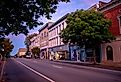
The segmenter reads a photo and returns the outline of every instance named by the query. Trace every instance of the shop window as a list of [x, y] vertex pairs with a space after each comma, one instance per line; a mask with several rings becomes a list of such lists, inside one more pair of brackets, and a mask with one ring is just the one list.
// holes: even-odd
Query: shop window
[[111, 46], [107, 46], [106, 50], [107, 56], [107, 60], [113, 60], [113, 48]]

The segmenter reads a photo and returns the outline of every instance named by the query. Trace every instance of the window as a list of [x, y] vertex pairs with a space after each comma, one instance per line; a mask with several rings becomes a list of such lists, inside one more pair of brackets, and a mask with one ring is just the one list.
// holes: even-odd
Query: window
[[61, 32], [61, 23], [59, 26]]
[[58, 35], [58, 28], [57, 26], [56, 29], [57, 32], [56, 32]]
[[54, 38], [54, 46], [56, 46], [56, 38]]
[[54, 37], [56, 34], [56, 28], [54, 28], [53, 31], [54, 33]]
[[119, 24], [121, 28], [121, 16], [119, 16]]
[[60, 37], [60, 44], [61, 46], [62, 39]]
[[46, 36], [48, 37], [48, 31]]
[[57, 46], [58, 44], [58, 36], [57, 38]]
[[41, 37], [43, 40], [43, 34], [42, 32]]
[[44, 37], [46, 37], [46, 32], [44, 32]]
[[119, 25], [120, 35], [121, 33], [121, 16], [118, 16], [119, 21]]
[[111, 46], [107, 46], [106, 50], [107, 56], [107, 60], [113, 60], [113, 48]]
[[64, 21], [62, 24], [62, 29], [64, 29]]

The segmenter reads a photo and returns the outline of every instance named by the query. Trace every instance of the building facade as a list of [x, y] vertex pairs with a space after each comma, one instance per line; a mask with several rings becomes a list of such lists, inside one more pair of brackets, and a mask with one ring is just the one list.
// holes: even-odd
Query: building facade
[[69, 60], [80, 61], [84, 61], [85, 63], [86, 59], [86, 54], [84, 49], [79, 47], [79, 46], [72, 44], [64, 44], [62, 41], [62, 40], [59, 35], [61, 31], [65, 29], [67, 25], [66, 20], [67, 20], [67, 16], [70, 14], [67, 14], [65, 15], [54, 23], [48, 28], [49, 34], [49, 38], [48, 36], [49, 42], [48, 49], [49, 51], [50, 59], [61, 60]]
[[50, 59], [57, 59], [55, 60], [62, 59], [68, 59], [68, 51], [69, 53], [68, 45], [65, 45], [62, 41], [62, 40], [59, 36], [59, 34], [62, 30], [66, 28], [67, 24], [66, 23], [66, 19], [68, 15], [67, 13], [66, 15], [65, 15], [54, 23], [48, 28], [49, 34], [49, 38], [48, 36], [49, 40], [49, 47], [48, 45], [49, 49]]
[[101, 45], [102, 58], [102, 62], [103, 64], [112, 65], [120, 65], [121, 67], [121, 0], [111, 0], [110, 2], [100, 8], [99, 7], [99, 11], [103, 13], [107, 19], [110, 19], [112, 23], [111, 27], [109, 29], [112, 34], [116, 37], [116, 40], [111, 42], [112, 43], [105, 43]]
[[[85, 55], [84, 55], [85, 61], [89, 62], [93, 62], [94, 59], [93, 52], [92, 48], [89, 48], [85, 50]], [[100, 1], [99, 2], [95, 4], [89, 8], [87, 9], [89, 10], [100, 11], [98, 9], [102, 7], [108, 3]], [[102, 59], [101, 56], [102, 55], [101, 48], [99, 45], [97, 49], [96, 47], [96, 62], [99, 63], [100, 63]], [[83, 62], [84, 60], [84, 59], [82, 60]], [[83, 52], [84, 52], [84, 51], [83, 50]], [[83, 55], [82, 54], [82, 56], [83, 56]]]
[[40, 39], [39, 37], [40, 41], [39, 46], [40, 48], [40, 54], [41, 58], [49, 59], [48, 50], [48, 42], [49, 44], [48, 35], [48, 27], [52, 25], [54, 23], [51, 22], [49, 22], [47, 23], [37, 31], [39, 31], [38, 37], [39, 35]]
[[38, 35], [36, 36], [34, 36], [34, 37], [30, 39], [30, 43], [31, 43], [29, 47], [29, 48], [30, 53], [32, 48], [33, 49], [35, 47], [39, 47], [40, 49], [39, 43], [40, 45], [40, 36]]
[[95, 4], [89, 8], [87, 9], [89, 10], [93, 10], [98, 11], [99, 8], [107, 4], [106, 2], [99, 1], [99, 2]]
[[19, 57], [23, 57], [27, 54], [25, 54], [27, 50], [26, 48], [19, 48], [17, 55]]

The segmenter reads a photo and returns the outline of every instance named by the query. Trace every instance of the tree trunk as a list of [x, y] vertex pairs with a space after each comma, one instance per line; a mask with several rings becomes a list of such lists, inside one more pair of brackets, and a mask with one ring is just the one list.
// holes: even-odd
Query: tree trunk
[[93, 49], [93, 64], [94, 64], [98, 63], [96, 61], [96, 51], [97, 50]]

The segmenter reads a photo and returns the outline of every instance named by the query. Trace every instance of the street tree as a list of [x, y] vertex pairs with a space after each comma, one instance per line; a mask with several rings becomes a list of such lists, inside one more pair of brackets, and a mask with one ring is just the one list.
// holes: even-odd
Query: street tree
[[43, 24], [42, 21], [38, 21], [40, 20], [38, 19], [42, 20], [41, 19], [41, 17], [45, 17], [45, 18], [49, 19], [51, 18], [51, 14], [55, 13], [58, 5], [60, 1], [61, 2], [69, 2], [69, 0], [0, 0], [0, 36], [3, 36], [11, 34], [9, 33], [17, 35], [21, 33], [25, 34], [26, 35], [27, 35], [29, 28], [30, 30], [39, 25]]
[[63, 42], [66, 43], [70, 43], [75, 44], [81, 47], [90, 48], [88, 47], [92, 48], [93, 51], [94, 63], [95, 61], [96, 56], [95, 51], [98, 46], [99, 47], [100, 44], [106, 42], [112, 42], [110, 41], [115, 39], [115, 38], [111, 33], [109, 30], [110, 24], [111, 26], [111, 21], [107, 19], [106, 18], [103, 14], [97, 11], [91, 10], [78, 10], [74, 12], [73, 12], [68, 15], [66, 23], [67, 23], [67, 27], [60, 33], [60, 37], [61, 37]]
[[0, 41], [0, 53], [4, 59], [6, 56], [6, 58], [10, 57], [10, 51], [11, 53], [14, 47], [13, 43], [12, 45], [12, 40], [11, 42], [9, 38], [2, 38], [1, 40], [0, 38], [1, 43]]
[[25, 44], [27, 49], [26, 54], [27, 56], [29, 53], [29, 47], [31, 43], [30, 39], [31, 39], [36, 36], [37, 36], [37, 33], [35, 33], [28, 35], [25, 39], [24, 44]]
[[33, 56], [36, 58], [38, 58], [40, 55], [40, 49], [38, 47], [34, 47], [31, 51]]

